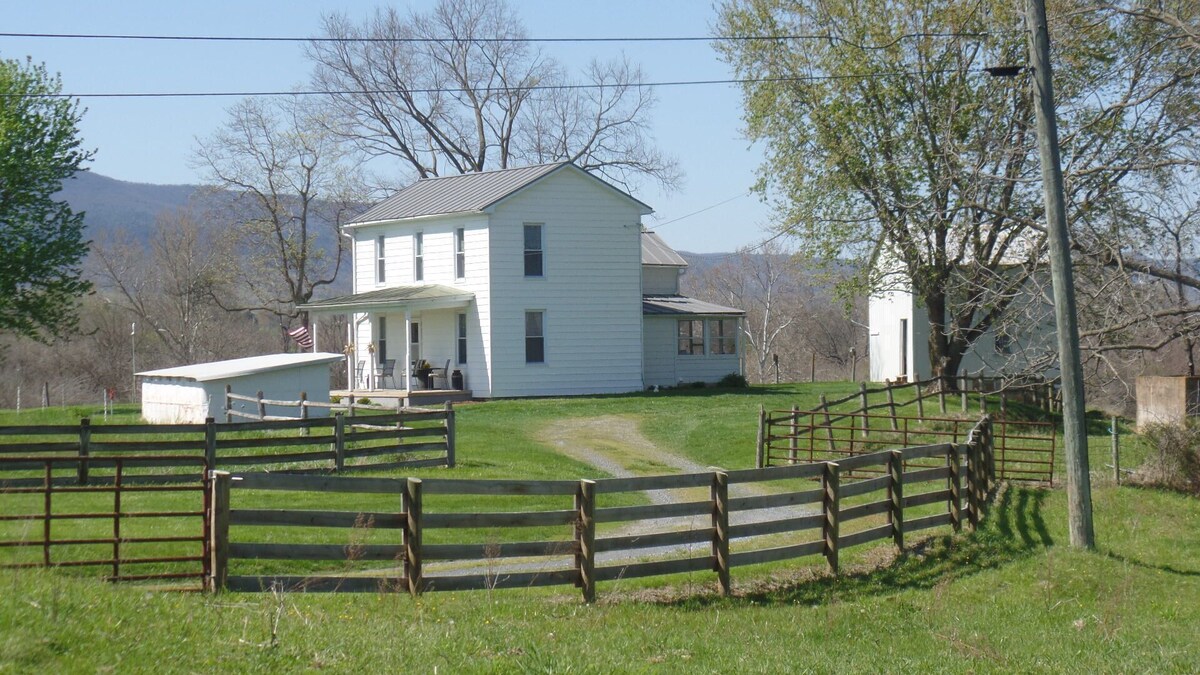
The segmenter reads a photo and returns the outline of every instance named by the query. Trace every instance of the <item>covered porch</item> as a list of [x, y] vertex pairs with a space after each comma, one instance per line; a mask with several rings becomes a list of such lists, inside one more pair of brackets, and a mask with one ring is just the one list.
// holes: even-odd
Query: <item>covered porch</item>
[[312, 315], [342, 314], [349, 316], [347, 342], [342, 351], [347, 356], [348, 388], [334, 394], [351, 395], [360, 398], [456, 400], [447, 396], [457, 394], [469, 399], [465, 368], [465, 354], [467, 318], [473, 307], [475, 294], [460, 288], [435, 284], [399, 286], [321, 300], [300, 307]]

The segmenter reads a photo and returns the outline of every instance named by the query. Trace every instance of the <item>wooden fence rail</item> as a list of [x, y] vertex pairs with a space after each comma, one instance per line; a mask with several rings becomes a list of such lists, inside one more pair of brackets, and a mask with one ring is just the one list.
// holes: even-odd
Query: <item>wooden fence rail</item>
[[[960, 529], [964, 512], [971, 527], [978, 525], [995, 483], [995, 467], [990, 418], [984, 417], [961, 443], [943, 443], [863, 454], [832, 462], [678, 475], [567, 481], [355, 478], [213, 472], [210, 588], [249, 591], [278, 587], [310, 591], [358, 591], [401, 590], [414, 594], [433, 591], [576, 585], [587, 603], [595, 599], [597, 582], [685, 573], [713, 573], [722, 593], [730, 593], [732, 568], [821, 554], [836, 574], [841, 549], [883, 540], [903, 549], [906, 535], [939, 525]], [[254, 490], [395, 496], [396, 509], [382, 510], [253, 509], [240, 506]], [[385, 562], [381, 569], [304, 575], [281, 573], [231, 574], [230, 569], [272, 560], [290, 561]], [[262, 528], [342, 528], [349, 542], [354, 531], [370, 530], [377, 541], [372, 544], [243, 542], [243, 536], [278, 539]], [[540, 510], [458, 512], [433, 509], [431, 500], [449, 495], [535, 500]], [[684, 501], [630, 507], [625, 492], [683, 490]], [[485, 532], [483, 541], [447, 544], [438, 531], [466, 529]], [[862, 481], [852, 477], [872, 468], [882, 474]], [[531, 528], [540, 533], [531, 538], [519, 533]], [[732, 498], [731, 489], [750, 493]], [[635, 523], [632, 533], [619, 524]]]
[[[227, 423], [232, 423], [234, 418], [267, 421], [300, 420], [310, 418], [312, 409], [326, 410], [334, 413], [341, 412], [353, 418], [360, 412], [371, 414], [378, 412], [399, 412], [407, 409], [401, 407], [401, 400], [397, 398], [396, 405], [387, 405], [357, 402], [353, 396], [347, 396], [344, 402], [324, 402], [308, 400], [307, 393], [302, 391], [296, 400], [267, 399], [261, 390], [253, 396], [234, 393], [231, 385], [226, 385], [224, 410]], [[291, 416], [266, 414], [266, 406], [289, 408], [297, 408], [297, 415]], [[254, 404], [254, 413], [236, 409], [234, 402], [242, 402]], [[406, 410], [417, 411], [428, 410], [419, 408], [410, 408]]]
[[[351, 468], [387, 469], [455, 465], [455, 412], [449, 402], [444, 409], [406, 409], [350, 419], [339, 413], [327, 418], [220, 423], [210, 418], [203, 424], [157, 425], [94, 425], [85, 417], [78, 425], [0, 426], [0, 458], [16, 456], [55, 456], [54, 485], [76, 485], [112, 484], [113, 475], [96, 475], [96, 469], [113, 469], [116, 455], [123, 455], [123, 469], [176, 469], [166, 473], [125, 472], [125, 482], [136, 483], [188, 480], [180, 477], [177, 468], [203, 462], [205, 470], [220, 467], [269, 466], [278, 471], [341, 471]], [[38, 460], [0, 462], [0, 475], [39, 470], [42, 465]], [[37, 486], [42, 480], [41, 476], [0, 477], [0, 488]], [[75, 472], [72, 476], [63, 475], [64, 470]]]
[[[810, 410], [768, 410], [760, 408], [756, 452], [756, 466], [763, 467], [775, 465], [838, 459], [884, 449], [936, 442], [956, 443], [965, 438], [974, 421], [960, 418], [898, 415], [897, 409], [920, 401], [897, 402], [890, 388], [870, 390], [863, 383], [858, 393], [830, 402], [822, 395], [820, 407]], [[1001, 416], [992, 425], [997, 450], [998, 478], [1004, 480], [1021, 480], [1052, 485], [1056, 445], [1055, 427], [1052, 423], [1007, 419]], [[919, 397], [939, 396], [938, 392], [921, 394], [924, 381], [901, 386], [914, 387]], [[868, 394], [887, 393], [887, 400], [871, 404]], [[981, 407], [986, 408], [986, 400], [981, 398]]]

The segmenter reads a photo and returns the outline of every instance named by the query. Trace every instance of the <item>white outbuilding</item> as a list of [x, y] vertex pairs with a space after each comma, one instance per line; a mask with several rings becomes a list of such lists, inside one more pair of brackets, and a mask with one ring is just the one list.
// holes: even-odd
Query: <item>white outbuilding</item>
[[[142, 417], [150, 423], [203, 423], [207, 417], [224, 418], [226, 385], [236, 394], [253, 397], [261, 390], [265, 399], [298, 400], [302, 391], [313, 402], [329, 402], [330, 382], [330, 366], [344, 359], [343, 355], [328, 353], [302, 353], [298, 354], [274, 354], [169, 368], [137, 373], [142, 382]], [[299, 408], [267, 406], [266, 414], [299, 417]], [[256, 413], [256, 404], [234, 401], [234, 409]], [[323, 408], [313, 408], [309, 414], [314, 417], [327, 413]]]

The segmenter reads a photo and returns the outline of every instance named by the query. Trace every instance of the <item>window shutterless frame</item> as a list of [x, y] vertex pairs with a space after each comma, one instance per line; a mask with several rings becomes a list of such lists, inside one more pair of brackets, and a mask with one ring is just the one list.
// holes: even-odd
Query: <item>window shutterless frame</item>
[[536, 364], [545, 363], [544, 311], [525, 311], [525, 359], [527, 364]]
[[459, 228], [455, 229], [455, 274], [457, 279], [464, 279], [466, 275], [465, 240], [465, 228]]
[[523, 228], [524, 242], [524, 277], [544, 277], [544, 239], [543, 224], [537, 223], [525, 223]]

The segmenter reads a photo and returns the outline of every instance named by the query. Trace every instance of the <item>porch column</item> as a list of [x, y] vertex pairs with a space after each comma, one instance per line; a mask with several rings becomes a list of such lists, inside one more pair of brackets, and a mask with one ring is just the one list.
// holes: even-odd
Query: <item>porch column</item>
[[404, 340], [405, 348], [405, 357], [403, 367], [405, 386], [402, 388], [406, 391], [410, 390], [412, 379], [411, 365], [412, 363], [411, 325], [412, 321], [411, 314], [411, 309], [406, 308], [404, 316], [405, 318]]
[[310, 334], [312, 341], [312, 353], [316, 353], [319, 351], [318, 346], [318, 319], [316, 314], [310, 316]]

